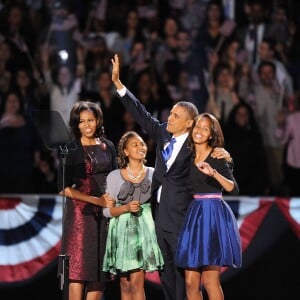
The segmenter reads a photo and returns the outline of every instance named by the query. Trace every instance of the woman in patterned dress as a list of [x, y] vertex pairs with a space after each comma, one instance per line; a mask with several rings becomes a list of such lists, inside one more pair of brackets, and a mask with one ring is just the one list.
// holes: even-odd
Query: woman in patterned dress
[[62, 253], [69, 256], [69, 299], [76, 300], [88, 299], [89, 300], [100, 300], [104, 290], [105, 275], [102, 271], [102, 263], [105, 250], [107, 229], [107, 219], [103, 217], [102, 211], [102, 207], [112, 207], [115, 201], [105, 193], [106, 185], [106, 178], [109, 172], [113, 170], [117, 167], [116, 158], [116, 152], [112, 142], [102, 136], [103, 128], [102, 124], [103, 120], [102, 110], [97, 104], [87, 101], [80, 101], [75, 103], [71, 111], [69, 124], [74, 138], [75, 145], [70, 145], [66, 161], [65, 180], [65, 186], [64, 191], [66, 198], [63, 229], [62, 244]]
[[145, 272], [151, 272], [162, 269], [163, 263], [163, 258], [157, 242], [156, 234], [149, 201], [151, 193], [151, 184], [153, 168], [144, 166], [147, 151], [147, 147], [143, 139], [135, 131], [129, 131], [121, 137], [118, 147], [118, 156], [117, 158], [120, 169], [112, 171], [108, 176], [107, 181], [107, 188], [106, 192], [116, 200], [116, 206], [109, 208], [103, 210], [104, 215], [111, 218], [109, 226], [106, 251], [103, 264], [103, 270], [120, 276], [121, 300], [145, 300], [144, 285]]
[[194, 200], [190, 205], [181, 231], [179, 237], [176, 259], [177, 266], [185, 270], [185, 276], [187, 295], [188, 300], [198, 300], [203, 299], [200, 287], [201, 284], [205, 289], [208, 295], [208, 299], [223, 300], [224, 296], [220, 282], [220, 274], [222, 266], [232, 266], [237, 268], [241, 266], [242, 258], [241, 244], [239, 232], [236, 220], [229, 206], [222, 198], [222, 190], [232, 193], [234, 189], [238, 189], [235, 183], [231, 168], [225, 160], [213, 158], [211, 155], [215, 147], [223, 147], [224, 139], [220, 125], [217, 119], [213, 115], [204, 113], [196, 117], [190, 133], [190, 146], [194, 153], [190, 170], [189, 179], [193, 189], [194, 196]]

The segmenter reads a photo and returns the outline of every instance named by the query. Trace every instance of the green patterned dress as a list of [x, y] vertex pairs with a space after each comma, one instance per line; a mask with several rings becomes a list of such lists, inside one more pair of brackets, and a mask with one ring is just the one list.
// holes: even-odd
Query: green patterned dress
[[[163, 260], [161, 252], [157, 242], [155, 231], [154, 222], [152, 217], [150, 203], [148, 201], [151, 194], [151, 180], [153, 172], [153, 168], [147, 167], [147, 173], [143, 181], [139, 183], [134, 183], [124, 180], [119, 170], [112, 171], [107, 178], [107, 192], [117, 199], [117, 205], [122, 205], [130, 201], [139, 199], [141, 203], [141, 209], [139, 213], [132, 213], [128, 212], [116, 217], [112, 217], [110, 220], [106, 248], [103, 265], [103, 271], [114, 274], [118, 274], [128, 272], [132, 270], [142, 269], [146, 272], [150, 272], [162, 269], [163, 265]], [[104, 209], [104, 214], [109, 217], [109, 209]]]

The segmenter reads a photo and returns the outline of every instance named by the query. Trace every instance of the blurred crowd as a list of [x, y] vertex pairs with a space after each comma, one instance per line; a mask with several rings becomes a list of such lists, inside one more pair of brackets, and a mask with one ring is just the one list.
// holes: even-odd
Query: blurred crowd
[[[104, 128], [106, 136], [116, 144], [125, 131], [135, 130], [148, 142], [148, 165], [153, 166], [155, 157], [155, 143], [147, 137], [118, 101], [111, 80], [111, 59], [114, 53], [118, 53], [121, 60], [122, 81], [141, 101], [152, 114], [162, 121], [166, 121], [170, 108], [179, 100], [192, 101], [201, 112], [207, 111], [215, 115], [221, 123], [225, 134], [225, 149], [230, 152], [234, 162], [234, 173], [242, 195], [256, 196], [261, 195], [300, 196], [300, 186], [297, 181], [300, 176], [300, 49], [299, 21], [292, 13], [291, 1], [229, 1], [187, 0], [168, 1], [148, 0], [125, 1], [119, 0], [78, 1], [56, 0], [1, 0], [0, 5], [0, 193], [57, 193], [58, 164], [60, 157], [59, 151], [50, 150], [39, 125], [33, 116], [44, 111], [58, 111], [67, 129], [70, 109], [76, 101], [86, 99], [100, 104], [104, 114]], [[228, 5], [235, 2], [235, 10]]]

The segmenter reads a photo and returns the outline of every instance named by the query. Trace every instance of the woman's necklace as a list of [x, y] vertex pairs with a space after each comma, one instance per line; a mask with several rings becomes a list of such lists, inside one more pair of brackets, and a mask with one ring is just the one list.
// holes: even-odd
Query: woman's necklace
[[139, 180], [143, 175], [145, 167], [143, 163], [141, 170], [140, 170], [137, 175], [134, 175], [128, 164], [126, 168], [128, 176], [132, 181], [139, 181]]

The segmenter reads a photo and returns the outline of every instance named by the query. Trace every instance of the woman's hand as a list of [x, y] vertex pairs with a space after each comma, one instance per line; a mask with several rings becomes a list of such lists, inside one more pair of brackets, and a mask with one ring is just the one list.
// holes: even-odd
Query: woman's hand
[[216, 172], [216, 170], [211, 167], [207, 162], [200, 162], [196, 164], [196, 165], [201, 172], [209, 176], [214, 176], [214, 175]]

